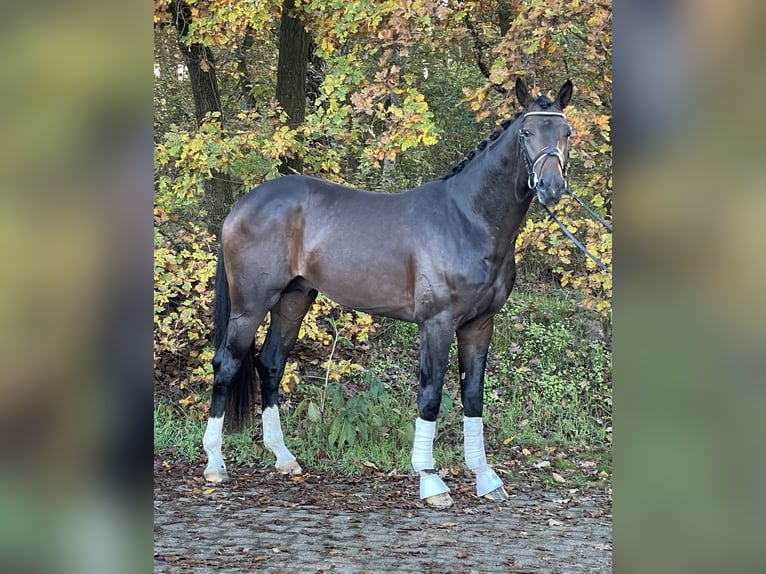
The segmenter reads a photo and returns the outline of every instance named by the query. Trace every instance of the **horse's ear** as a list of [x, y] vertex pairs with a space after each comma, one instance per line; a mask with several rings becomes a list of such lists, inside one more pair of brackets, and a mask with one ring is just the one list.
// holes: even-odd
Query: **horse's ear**
[[572, 81], [568, 79], [562, 86], [558, 93], [556, 100], [561, 110], [563, 110], [570, 102], [573, 90], [573, 86]]
[[522, 78], [518, 77], [515, 84], [515, 93], [520, 105], [524, 108], [526, 108], [530, 102], [531, 99], [529, 93], [525, 84]]

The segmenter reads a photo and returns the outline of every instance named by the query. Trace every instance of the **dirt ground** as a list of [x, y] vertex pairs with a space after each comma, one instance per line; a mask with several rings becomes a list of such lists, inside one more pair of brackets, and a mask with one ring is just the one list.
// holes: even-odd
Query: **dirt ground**
[[446, 478], [455, 502], [450, 509], [438, 511], [427, 508], [419, 501], [416, 475], [379, 473], [372, 469], [367, 477], [305, 474], [298, 477], [284, 477], [275, 472], [233, 467], [230, 471], [233, 481], [224, 485], [208, 485], [201, 476], [202, 467], [156, 461], [155, 467], [154, 520], [154, 551], [155, 573], [257, 572], [373, 574], [399, 572], [438, 573], [611, 573], [611, 495], [601, 490], [566, 489], [519, 482], [508, 485], [509, 499], [501, 505], [475, 497], [473, 480], [466, 473]]

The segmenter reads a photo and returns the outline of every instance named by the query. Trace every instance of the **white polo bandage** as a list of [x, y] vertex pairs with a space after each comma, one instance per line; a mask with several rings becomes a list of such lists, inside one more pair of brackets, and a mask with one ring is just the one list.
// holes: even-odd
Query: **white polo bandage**
[[464, 441], [465, 461], [468, 467], [477, 474], [477, 495], [481, 497], [503, 486], [502, 482], [495, 472], [487, 464], [483, 440], [483, 423], [481, 417], [464, 417]]
[[219, 417], [213, 417], [209, 418], [206, 430], [203, 437], [203, 446], [209, 458], [211, 467], [224, 468], [221, 448], [222, 446], [222, 436], [223, 416]]
[[464, 417], [463, 421], [464, 425], [464, 447], [465, 461], [469, 469], [478, 472], [482, 471], [487, 465], [483, 439], [483, 422], [481, 417]]
[[276, 461], [275, 466], [279, 467], [296, 460], [295, 456], [286, 448], [281, 425], [279, 411], [277, 406], [272, 406], [263, 410], [262, 416], [263, 430], [263, 438], [265, 446], [271, 450], [276, 457]]
[[433, 448], [433, 442], [435, 435], [435, 422], [426, 421], [418, 417], [416, 421], [411, 461], [414, 470], [418, 472], [420, 477], [420, 498], [423, 499], [443, 493], [449, 492], [449, 488], [434, 471]]
[[416, 421], [411, 461], [414, 471], [418, 471], [433, 469], [434, 465], [433, 455], [432, 451], [436, 425], [435, 421], [432, 422], [426, 421], [418, 417]]

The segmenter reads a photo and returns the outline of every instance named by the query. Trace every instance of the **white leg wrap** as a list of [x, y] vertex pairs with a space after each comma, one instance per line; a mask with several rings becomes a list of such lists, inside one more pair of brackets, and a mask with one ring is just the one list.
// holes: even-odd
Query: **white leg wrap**
[[434, 469], [434, 463], [432, 451], [432, 447], [435, 434], [435, 422], [429, 422], [417, 417], [416, 422], [411, 462], [415, 471], [430, 470]]
[[449, 488], [434, 471], [434, 463], [432, 450], [436, 423], [423, 420], [418, 417], [416, 422], [411, 461], [414, 469], [420, 476], [420, 498], [423, 499], [443, 493], [449, 492]]
[[207, 427], [203, 437], [203, 446], [208, 458], [208, 464], [203, 474], [207, 480], [214, 482], [221, 482], [228, 479], [225, 463], [222, 454], [222, 436], [223, 416], [209, 418]]
[[483, 423], [481, 417], [464, 417], [464, 440], [465, 462], [470, 469], [476, 473], [477, 477], [477, 495], [481, 497], [503, 486], [502, 482], [495, 472], [487, 464], [483, 440]]
[[264, 445], [271, 450], [276, 457], [276, 461], [275, 465], [277, 469], [286, 468], [297, 467], [296, 458], [285, 446], [283, 434], [281, 427], [280, 416], [277, 406], [272, 406], [263, 410], [262, 416]]

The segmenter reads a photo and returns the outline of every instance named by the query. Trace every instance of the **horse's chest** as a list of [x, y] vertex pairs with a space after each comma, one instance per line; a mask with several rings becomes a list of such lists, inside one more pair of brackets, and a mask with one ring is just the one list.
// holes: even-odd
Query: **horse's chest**
[[468, 288], [463, 291], [463, 305], [471, 317], [489, 313], [494, 314], [503, 306], [509, 295], [515, 279], [515, 267], [511, 258], [510, 265], [505, 265], [506, 261], [501, 262], [504, 264], [486, 267], [482, 272], [474, 275], [474, 280], [469, 282]]

